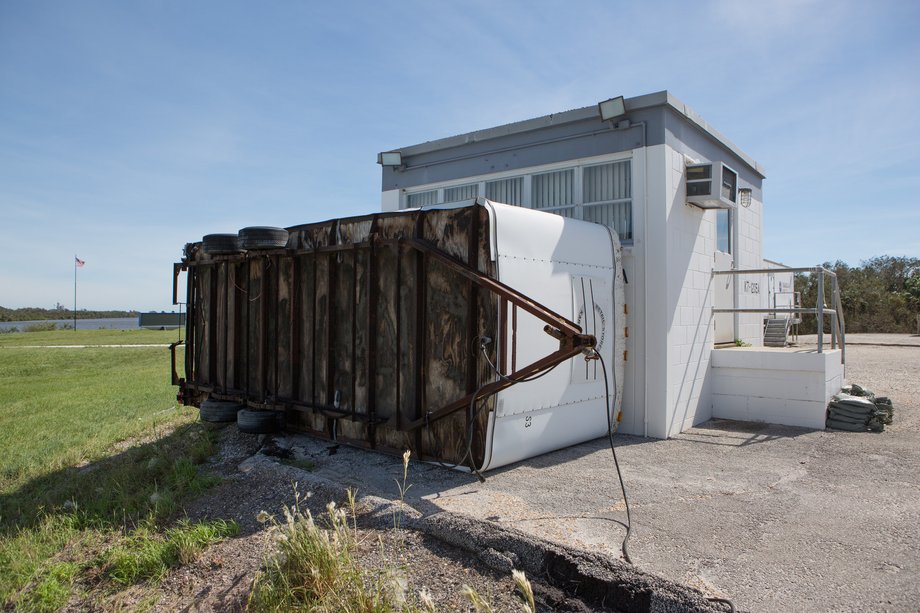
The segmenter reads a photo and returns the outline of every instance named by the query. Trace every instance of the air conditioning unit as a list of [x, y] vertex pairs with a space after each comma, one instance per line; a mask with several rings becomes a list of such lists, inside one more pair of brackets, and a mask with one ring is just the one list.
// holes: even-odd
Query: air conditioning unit
[[738, 193], [738, 176], [736, 172], [720, 162], [688, 165], [686, 169], [686, 203], [704, 209], [726, 209], [735, 207]]

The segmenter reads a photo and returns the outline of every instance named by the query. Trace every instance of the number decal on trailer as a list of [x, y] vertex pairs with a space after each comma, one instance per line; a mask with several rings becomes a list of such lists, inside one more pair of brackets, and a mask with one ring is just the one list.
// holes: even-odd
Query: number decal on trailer
[[525, 416], [525, 420], [524, 427], [528, 428], [532, 426], [532, 416]]

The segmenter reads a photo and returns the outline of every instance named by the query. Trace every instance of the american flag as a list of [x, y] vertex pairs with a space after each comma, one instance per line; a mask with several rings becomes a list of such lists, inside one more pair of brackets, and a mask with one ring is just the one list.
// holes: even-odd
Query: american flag
[[75, 266], [78, 267], [82, 267], [85, 265], [85, 261], [82, 260], [75, 256]]

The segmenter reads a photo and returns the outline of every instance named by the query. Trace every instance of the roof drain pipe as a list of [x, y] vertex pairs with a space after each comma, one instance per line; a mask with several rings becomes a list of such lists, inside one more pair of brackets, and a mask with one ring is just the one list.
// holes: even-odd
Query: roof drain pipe
[[643, 318], [644, 352], [643, 361], [644, 365], [643, 374], [643, 388], [644, 392], [643, 407], [643, 437], [648, 437], [648, 413], [649, 393], [648, 362], [649, 358], [648, 343], [648, 254], [648, 204], [649, 200], [648, 193], [648, 161], [647, 125], [646, 120], [631, 122], [622, 128], [613, 128], [625, 130], [640, 127], [642, 128], [642, 147], [644, 155], [643, 182], [644, 186], [643, 201], [644, 199], [643, 214]]
[[643, 407], [643, 437], [648, 438], [649, 379], [648, 374], [649, 355], [648, 294], [649, 279], [648, 270], [648, 220], [649, 186], [648, 177], [649, 173], [648, 164], [649, 158], [647, 136], [647, 124], [644, 120], [631, 123], [630, 127], [642, 127], [642, 147], [644, 155], [643, 182], [644, 187], [643, 194], [643, 286], [643, 347], [644, 351], [643, 360], [644, 367], [643, 372], [643, 388], [644, 392]]

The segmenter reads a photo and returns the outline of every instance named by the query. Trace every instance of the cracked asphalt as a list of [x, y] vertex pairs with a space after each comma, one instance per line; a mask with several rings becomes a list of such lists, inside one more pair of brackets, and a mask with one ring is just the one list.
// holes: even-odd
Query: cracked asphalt
[[[633, 526], [629, 549], [634, 564], [641, 569], [700, 589], [709, 596], [729, 597], [742, 609], [756, 611], [812, 611], [817, 610], [920, 611], [920, 418], [920, 346], [882, 346], [853, 344], [848, 349], [847, 379], [894, 399], [895, 423], [882, 434], [817, 431], [756, 423], [712, 420], [665, 442], [618, 434], [616, 444], [631, 506]], [[484, 485], [468, 475], [413, 461], [409, 469], [407, 502], [423, 514], [447, 510], [487, 519], [554, 541], [619, 557], [625, 511], [606, 439], [599, 439], [489, 472]], [[391, 499], [399, 495], [395, 479], [402, 477], [402, 460], [342, 446], [331, 456], [328, 442], [296, 436], [287, 441], [316, 463], [315, 474], [366, 493]]]

